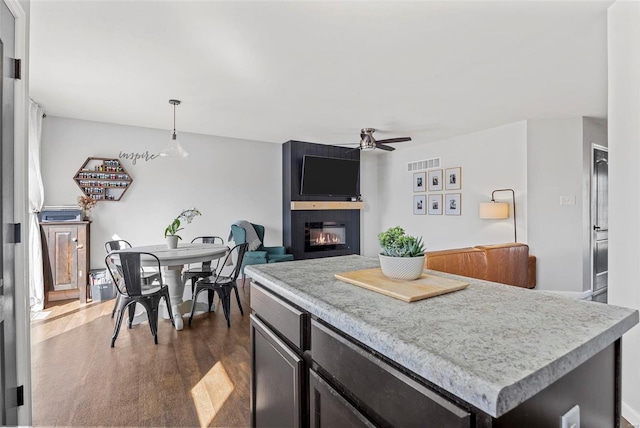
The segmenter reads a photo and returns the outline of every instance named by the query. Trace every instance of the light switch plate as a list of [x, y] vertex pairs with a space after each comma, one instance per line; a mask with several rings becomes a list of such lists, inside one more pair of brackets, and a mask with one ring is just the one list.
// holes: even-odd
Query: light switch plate
[[563, 415], [561, 419], [561, 428], [580, 428], [580, 410], [579, 405], [576, 405]]
[[576, 199], [575, 195], [570, 195], [566, 196], [561, 196], [560, 199], [560, 205], [575, 205], [576, 203]]

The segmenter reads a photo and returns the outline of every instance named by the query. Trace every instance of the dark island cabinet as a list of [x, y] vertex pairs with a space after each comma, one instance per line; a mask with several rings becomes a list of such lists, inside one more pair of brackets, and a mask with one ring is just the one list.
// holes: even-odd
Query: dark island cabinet
[[303, 359], [293, 350], [262, 322], [252, 314], [250, 336], [252, 351], [252, 391], [251, 396], [252, 422], [253, 426], [266, 427], [280, 427], [284, 426], [296, 428], [303, 426], [303, 381]]
[[252, 423], [255, 427], [309, 426], [316, 427], [432, 426], [445, 427], [470, 427], [470, 413], [459, 407], [373, 356], [295, 307], [254, 282], [251, 291], [251, 350], [252, 372], [251, 401]]
[[581, 426], [589, 428], [620, 427], [620, 338], [544, 389], [497, 418], [493, 417], [383, 356], [321, 319], [299, 308], [254, 281], [251, 285], [251, 342], [252, 376], [251, 401], [252, 423], [253, 427], [381, 427], [494, 428], [559, 427], [563, 415], [578, 403], [581, 410]]

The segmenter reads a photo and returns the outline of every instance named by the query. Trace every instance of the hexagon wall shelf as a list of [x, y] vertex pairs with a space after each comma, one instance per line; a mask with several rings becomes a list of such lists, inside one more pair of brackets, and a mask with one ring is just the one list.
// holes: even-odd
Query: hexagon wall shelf
[[118, 159], [96, 158], [89, 157], [75, 175], [74, 180], [84, 194], [92, 197], [98, 201], [119, 201], [132, 184], [133, 180]]

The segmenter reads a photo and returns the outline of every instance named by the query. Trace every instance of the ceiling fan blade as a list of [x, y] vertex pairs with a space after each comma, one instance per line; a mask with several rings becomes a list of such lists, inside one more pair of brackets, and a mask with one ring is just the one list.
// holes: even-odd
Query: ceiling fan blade
[[393, 138], [380, 140], [376, 140], [377, 143], [384, 143], [382, 144], [395, 143], [402, 142], [411, 141], [411, 138], [409, 137], [400, 137], [396, 138]]
[[393, 147], [384, 145], [377, 142], [376, 144], [376, 148], [381, 149], [387, 151], [393, 151], [396, 149]]

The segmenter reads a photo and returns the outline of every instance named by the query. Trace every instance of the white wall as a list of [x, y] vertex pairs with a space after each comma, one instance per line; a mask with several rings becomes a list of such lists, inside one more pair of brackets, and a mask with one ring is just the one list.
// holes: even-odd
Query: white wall
[[[640, 114], [640, 24], [640, 2], [617, 1], [608, 10], [608, 42], [609, 64], [608, 70], [609, 88], [608, 117], [609, 141], [609, 166], [609, 303], [639, 309], [640, 305]], [[637, 325], [623, 337], [622, 381], [622, 413], [632, 424], [640, 424], [640, 329]]]
[[[244, 219], [266, 226], [265, 244], [270, 245], [282, 245], [282, 145], [183, 133], [178, 133], [178, 139], [190, 154], [189, 159], [159, 158], [149, 161], [138, 160], [135, 165], [129, 160], [121, 160], [134, 182], [119, 202], [99, 202], [94, 209], [91, 230], [91, 268], [104, 267], [104, 244], [114, 233], [136, 245], [164, 243], [163, 230], [183, 209], [195, 206], [203, 213], [179, 233], [187, 243], [195, 236], [215, 234], [227, 239], [230, 226], [235, 220]], [[76, 205], [77, 197], [82, 193], [72, 178], [88, 157], [118, 158], [120, 152], [158, 153], [169, 141], [170, 131], [93, 122], [48, 116], [43, 122], [42, 150], [45, 205]]]
[[362, 152], [360, 158], [360, 190], [365, 206], [361, 213], [361, 254], [370, 257], [376, 257], [380, 250], [377, 238], [380, 228], [379, 202], [380, 200], [378, 188], [378, 156], [384, 156], [386, 152], [382, 154], [373, 152]]
[[[368, 244], [363, 247], [364, 255], [374, 257], [379, 253], [377, 234], [381, 231], [396, 225], [402, 226], [408, 234], [422, 236], [428, 250], [432, 250], [509, 242], [513, 242], [513, 219], [499, 220], [483, 220], [478, 217], [479, 203], [490, 201], [492, 189], [513, 188], [516, 194], [518, 233], [518, 242], [527, 242], [526, 197], [527, 180], [526, 173], [526, 122], [519, 122], [449, 139], [410, 147], [383, 154], [362, 153], [362, 158], [367, 159], [370, 155], [377, 163], [378, 192], [377, 200], [368, 203], [367, 212], [377, 214], [379, 218], [365, 216], [364, 234]], [[427, 159], [440, 156], [443, 168], [462, 167], [462, 190], [434, 192], [440, 194], [462, 192], [462, 216], [413, 215], [413, 174], [407, 171], [407, 162]], [[511, 193], [498, 193], [495, 200], [511, 202]], [[369, 188], [363, 186], [363, 198], [367, 201]]]
[[[528, 212], [528, 228], [530, 251], [537, 256], [537, 289], [581, 293], [583, 289], [583, 244], [584, 228], [588, 227], [583, 221], [584, 194], [583, 189], [584, 181], [588, 176], [583, 169], [583, 120], [579, 117], [574, 118], [535, 120], [528, 121], [528, 148], [527, 152], [529, 205]], [[562, 196], [575, 198], [575, 204], [561, 205], [560, 200]]]

